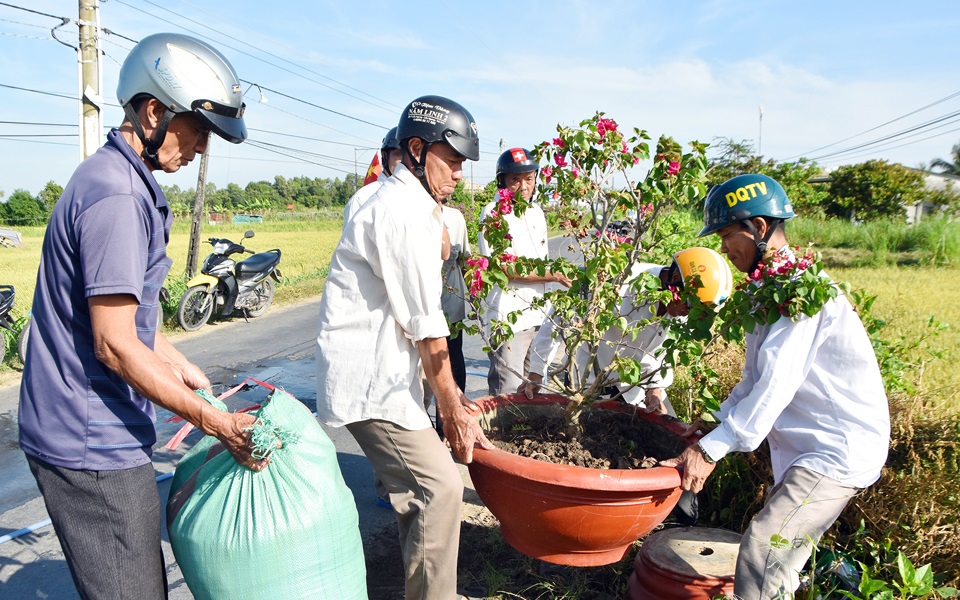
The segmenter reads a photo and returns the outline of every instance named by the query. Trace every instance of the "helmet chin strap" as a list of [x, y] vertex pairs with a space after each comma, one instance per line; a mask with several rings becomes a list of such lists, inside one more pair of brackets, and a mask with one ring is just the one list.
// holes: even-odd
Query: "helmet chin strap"
[[124, 113], [133, 126], [137, 135], [144, 147], [141, 153], [141, 156], [151, 168], [158, 170], [162, 169], [158, 156], [158, 152], [164, 141], [170, 121], [176, 114], [164, 105], [164, 114], [158, 126], [154, 138], [147, 138], [139, 118], [131, 103], [124, 105]]
[[747, 229], [753, 235], [756, 247], [756, 254], [750, 270], [756, 269], [766, 253], [769, 241], [780, 222], [779, 219], [768, 218], [769, 222], [766, 234], [761, 238], [756, 228], [751, 219], [744, 219], [742, 222]]
[[413, 155], [409, 148], [409, 140], [403, 147], [404, 152], [410, 160], [413, 166], [413, 173], [419, 180], [427, 193], [436, 201], [438, 201], [431, 189], [428, 182], [425, 170], [426, 157], [432, 142], [424, 142], [421, 154], [422, 161], [418, 160]]

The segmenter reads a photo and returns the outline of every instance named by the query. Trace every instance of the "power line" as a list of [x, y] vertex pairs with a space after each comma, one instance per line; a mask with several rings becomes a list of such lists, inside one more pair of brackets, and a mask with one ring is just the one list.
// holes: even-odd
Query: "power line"
[[385, 130], [390, 129], [388, 127], [374, 123], [331, 109], [322, 106], [309, 101], [298, 98], [270, 88], [263, 85], [251, 82], [241, 79], [241, 82], [250, 84], [257, 87], [283, 97], [320, 109], [349, 119]]
[[[225, 37], [246, 45], [274, 58], [335, 83], [343, 87], [354, 91], [398, 109], [403, 107], [394, 105], [388, 101], [371, 94], [289, 60], [278, 55], [258, 47], [244, 40], [239, 39], [174, 11], [151, 0], [140, 0], [188, 21], [205, 27]], [[328, 88], [381, 109], [390, 111], [391, 110], [352, 95], [327, 85]], [[217, 16], [218, 19], [239, 28], [246, 29], [243, 27]], [[195, 7], [201, 10], [203, 8]]]
[[45, 95], [64, 98], [77, 101], [78, 97], [59, 93], [42, 91], [28, 88], [24, 88], [16, 86], [5, 84], [0, 84], [0, 87]]
[[[276, 64], [243, 50], [222, 42], [217, 42], [223, 46], [241, 54], [245, 55], [278, 69], [282, 70], [291, 74], [308, 80], [361, 101], [369, 103], [368, 101], [353, 96], [326, 84], [313, 80], [282, 66]], [[390, 129], [384, 126], [375, 124], [353, 116], [330, 109], [290, 96], [287, 97], [309, 104], [317, 108], [363, 123], [384, 129]], [[180, 26], [185, 30], [195, 35], [202, 37], [207, 37], [197, 32], [186, 27]], [[123, 0], [114, 0], [130, 8], [135, 8]], [[268, 53], [245, 42], [239, 41], [242, 43], [266, 54]], [[166, 9], [162, 9], [173, 14], [177, 14]], [[150, 15], [156, 18], [162, 18], [155, 15]], [[274, 93], [281, 94], [280, 92], [274, 91]], [[226, 34], [220, 34], [230, 38]], [[143, 9], [134, 9], [138, 11]]]
[[[58, 16], [49, 14], [19, 6], [10, 4], [5, 2], [0, 2], [0, 5], [19, 10], [59, 20], [63, 20], [66, 18]], [[69, 22], [70, 18], [65, 21]]]
[[[0, 84], [0, 87], [44, 95], [59, 97], [72, 100], [79, 100], [78, 96], [51, 92], [20, 87], [6, 84]], [[104, 99], [103, 104], [115, 107], [120, 107], [120, 105], [116, 103], [108, 102]]]
[[824, 162], [836, 162], [872, 156], [874, 156], [876, 151], [880, 149], [889, 150], [911, 145], [960, 131], [960, 128], [956, 128], [933, 135], [901, 144], [872, 149], [871, 151], [844, 157], [831, 160], [821, 161]]
[[281, 149], [262, 146], [260, 142], [246, 140], [248, 144], [266, 151], [297, 159], [302, 162], [313, 164], [350, 175], [354, 174], [352, 172], [341, 169], [322, 163], [311, 160], [282, 151]]
[[856, 134], [824, 146], [819, 147], [804, 153], [786, 158], [784, 162], [803, 156], [807, 156], [824, 149], [829, 148], [844, 142], [866, 134], [898, 121], [939, 104], [954, 98], [960, 95], [960, 90], [925, 106], [895, 118], [891, 120]]
[[874, 146], [883, 142], [902, 137], [907, 135], [927, 128], [944, 121], [948, 122], [940, 125], [940, 127], [950, 123], [950, 119], [954, 119], [960, 116], [960, 110], [954, 112], [903, 130], [845, 149], [811, 158], [811, 160], [819, 160], [845, 154], [868, 147]]
[[51, 123], [33, 122], [11, 121], [6, 121], [0, 120], [0, 124], [17, 125], [31, 125], [42, 126], [65, 127], [76, 127], [76, 124], [61, 124]]
[[[296, 138], [325, 143], [354, 147], [355, 144], [322, 139], [310, 136], [306, 136], [286, 133], [282, 133], [277, 131], [252, 128], [248, 127], [248, 131], [253, 131], [285, 137]], [[371, 146], [371, 148], [379, 148], [379, 146]]]

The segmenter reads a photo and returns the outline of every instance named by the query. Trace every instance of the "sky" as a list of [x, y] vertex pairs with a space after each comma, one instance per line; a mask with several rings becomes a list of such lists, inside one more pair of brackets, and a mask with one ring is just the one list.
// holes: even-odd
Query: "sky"
[[[682, 143], [727, 140], [749, 143], [759, 155], [784, 162], [806, 157], [828, 168], [879, 158], [913, 167], [949, 156], [960, 137], [960, 4], [955, 0], [904, 3], [900, 0], [842, 1], [693, 0], [685, 2], [550, 0], [421, 0], [417, 2], [298, 0], [99, 0], [103, 56], [104, 126], [117, 126], [123, 118], [115, 94], [119, 66], [136, 40], [166, 30], [208, 40], [230, 60], [244, 85], [250, 143], [235, 146], [217, 139], [212, 146], [207, 180], [220, 187], [282, 177], [341, 178], [356, 171], [363, 174], [388, 127], [394, 126], [404, 106], [420, 95], [437, 94], [458, 101], [474, 115], [481, 140], [481, 159], [465, 167], [465, 176], [482, 185], [492, 179], [500, 147], [531, 147], [554, 136], [558, 124], [573, 125], [601, 110], [625, 129], [646, 129], [654, 139], [665, 133]], [[18, 188], [37, 194], [49, 180], [65, 185], [80, 160], [77, 46], [78, 0], [0, 0], [0, 188], [7, 197]], [[157, 174], [160, 184], [194, 188], [199, 170], [193, 163], [174, 174]], [[70, 20], [51, 35], [60, 18]]]

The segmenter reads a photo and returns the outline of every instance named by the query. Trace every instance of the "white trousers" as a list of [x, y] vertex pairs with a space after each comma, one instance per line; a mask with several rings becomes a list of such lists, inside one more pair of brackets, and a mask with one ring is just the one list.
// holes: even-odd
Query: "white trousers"
[[736, 569], [735, 582], [736, 597], [745, 600], [791, 599], [799, 584], [799, 573], [811, 555], [813, 546], [834, 523], [849, 501], [859, 490], [802, 467], [791, 467], [781, 482], [773, 488], [763, 508], [753, 519], [741, 541]]

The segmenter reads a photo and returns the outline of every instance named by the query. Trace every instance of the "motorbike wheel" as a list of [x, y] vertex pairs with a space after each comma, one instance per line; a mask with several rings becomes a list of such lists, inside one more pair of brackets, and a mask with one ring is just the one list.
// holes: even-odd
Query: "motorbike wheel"
[[185, 292], [180, 302], [177, 313], [177, 321], [185, 331], [195, 331], [207, 323], [213, 311], [214, 300], [212, 295], [208, 294], [206, 286], [193, 286]]
[[17, 341], [18, 356], [22, 364], [25, 364], [25, 359], [30, 327], [30, 319], [29, 317], [25, 320]]
[[252, 303], [252, 308], [245, 309], [248, 317], [253, 318], [259, 317], [266, 312], [271, 305], [274, 295], [274, 282], [269, 278], [265, 278], [251, 293], [256, 301]]

